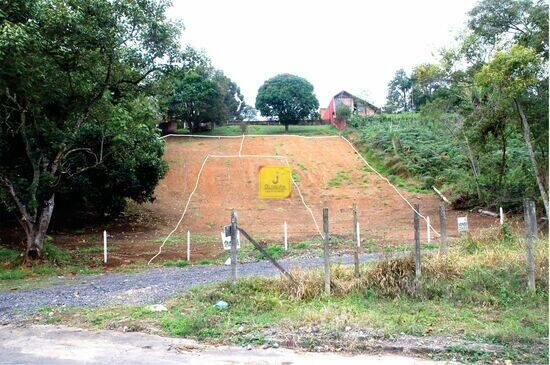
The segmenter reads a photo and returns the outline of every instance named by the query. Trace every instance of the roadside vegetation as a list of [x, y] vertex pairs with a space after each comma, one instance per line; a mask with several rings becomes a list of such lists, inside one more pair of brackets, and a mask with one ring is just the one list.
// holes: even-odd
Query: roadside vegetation
[[[487, 362], [506, 359], [523, 362], [547, 362], [548, 304], [548, 246], [544, 240], [537, 241], [536, 252], [537, 290], [530, 294], [526, 289], [523, 241], [494, 232], [485, 236], [465, 239], [451, 249], [446, 258], [430, 254], [423, 256], [423, 279], [417, 284], [414, 279], [414, 263], [412, 258], [390, 259], [361, 266], [361, 278], [356, 278], [351, 267], [333, 265], [333, 296], [327, 297], [323, 292], [323, 277], [320, 271], [305, 272], [293, 270], [299, 285], [291, 285], [284, 277], [268, 279], [262, 278], [241, 279], [235, 287], [227, 283], [196, 288], [185, 294], [168, 301], [166, 312], [151, 312], [146, 306], [54, 311], [45, 316], [46, 321], [68, 323], [75, 321], [80, 325], [98, 328], [116, 328], [121, 325], [138, 330], [194, 338], [216, 343], [255, 344], [259, 345], [276, 343], [286, 346], [296, 346], [308, 349], [341, 347], [346, 350], [365, 351], [375, 341], [408, 335], [424, 337], [446, 336], [502, 346], [502, 351], [494, 353], [449, 346], [444, 353], [429, 355], [439, 358], [458, 358], [467, 362], [478, 361]], [[358, 332], [375, 334], [362, 341], [343, 341], [343, 335]], [[221, 310], [213, 306], [219, 299], [228, 302], [229, 308]]]

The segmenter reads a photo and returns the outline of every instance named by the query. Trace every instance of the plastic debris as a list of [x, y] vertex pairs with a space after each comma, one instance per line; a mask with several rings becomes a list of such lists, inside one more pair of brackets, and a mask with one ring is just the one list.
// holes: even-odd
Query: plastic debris
[[213, 306], [218, 309], [223, 310], [228, 308], [229, 307], [229, 303], [225, 301], [221, 300], [220, 300], [213, 305]]

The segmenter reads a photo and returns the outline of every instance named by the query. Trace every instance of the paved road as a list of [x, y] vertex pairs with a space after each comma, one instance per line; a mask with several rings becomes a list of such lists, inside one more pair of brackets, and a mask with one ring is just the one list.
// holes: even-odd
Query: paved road
[[91, 331], [59, 326], [28, 326], [20, 327], [9, 325], [0, 328], [0, 364], [54, 365], [81, 364], [139, 365], [152, 364], [164, 365], [187, 364], [245, 364], [250, 365], [279, 364], [311, 364], [320, 365], [345, 363], [350, 365], [369, 364], [376, 365], [435, 364], [435, 362], [416, 358], [389, 354], [381, 355], [350, 355], [339, 353], [306, 353], [285, 349], [265, 349], [254, 348], [250, 350], [242, 347], [213, 347], [202, 345], [192, 340], [163, 337], [138, 333], [126, 333], [111, 331]]
[[[223, 281], [230, 276], [230, 267], [222, 265], [197, 265], [183, 268], [158, 268], [135, 273], [108, 273], [100, 275], [80, 276], [55, 280], [50, 286], [38, 288], [9, 291], [0, 291], [0, 324], [13, 323], [24, 319], [29, 315], [41, 308], [48, 306], [53, 308], [68, 307], [97, 306], [122, 304], [129, 305], [160, 303], [166, 298], [198, 285]], [[238, 276], [273, 276], [279, 273], [276, 268], [266, 261], [238, 265]], [[279, 260], [285, 268], [298, 267], [306, 269], [322, 266], [322, 257], [298, 258]], [[347, 264], [352, 263], [352, 256], [334, 256], [332, 261]], [[362, 262], [372, 261], [380, 258], [380, 254], [366, 254], [359, 257]]]

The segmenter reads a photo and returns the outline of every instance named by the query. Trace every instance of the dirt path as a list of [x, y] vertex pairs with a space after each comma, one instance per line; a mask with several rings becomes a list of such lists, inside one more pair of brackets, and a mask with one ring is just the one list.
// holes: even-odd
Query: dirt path
[[317, 365], [334, 364], [390, 364], [394, 365], [415, 364], [435, 364], [436, 362], [406, 356], [386, 354], [382, 355], [350, 355], [338, 353], [307, 353], [286, 349], [248, 349], [240, 347], [212, 347], [203, 345], [191, 340], [163, 337], [139, 333], [125, 333], [110, 331], [91, 331], [59, 326], [35, 326], [23, 327], [7, 326], [0, 329], [0, 364], [26, 364], [30, 365], [47, 364], [57, 365], [62, 364], [157, 364], [161, 365], [176, 364], [246, 364], [253, 365], [282, 364], [313, 364]]
[[[230, 274], [230, 267], [222, 265], [197, 265], [183, 268], [159, 268], [136, 273], [109, 273], [101, 275], [79, 276], [54, 280], [49, 286], [31, 289], [0, 291], [0, 324], [12, 323], [23, 320], [40, 309], [46, 307], [57, 308], [114, 305], [136, 305], [163, 302], [165, 298], [169, 297], [198, 285], [220, 282], [228, 279]], [[271, 276], [278, 275], [279, 271], [270, 263], [265, 260], [253, 263], [238, 265], [238, 276]], [[299, 258], [280, 260], [281, 264], [286, 268], [298, 267], [305, 269], [321, 266], [323, 258], [319, 257]], [[352, 263], [352, 256], [334, 256], [332, 262], [340, 262], [344, 264]], [[377, 254], [365, 254], [360, 257], [362, 262], [372, 261], [381, 257]]]

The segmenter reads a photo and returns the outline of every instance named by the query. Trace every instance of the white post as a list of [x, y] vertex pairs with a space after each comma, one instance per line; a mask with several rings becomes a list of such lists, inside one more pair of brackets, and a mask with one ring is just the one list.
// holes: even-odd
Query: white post
[[288, 249], [288, 230], [287, 223], [285, 220], [284, 225], [284, 248], [286, 252]]
[[360, 234], [360, 227], [359, 222], [357, 222], [356, 227], [357, 246], [358, 247], [360, 247], [361, 246], [360, 241], [361, 243]]
[[187, 234], [187, 262], [190, 263], [190, 232], [188, 229]]
[[107, 234], [106, 230], [103, 231], [103, 235], [104, 253], [104, 262], [106, 265], [107, 261]]
[[431, 229], [430, 221], [430, 217], [428, 216], [426, 217], [427, 229], [427, 243], [430, 243], [431, 241], [431, 236], [430, 227]]
[[504, 217], [503, 208], [501, 207], [499, 209], [500, 223], [501, 227], [504, 223]]

